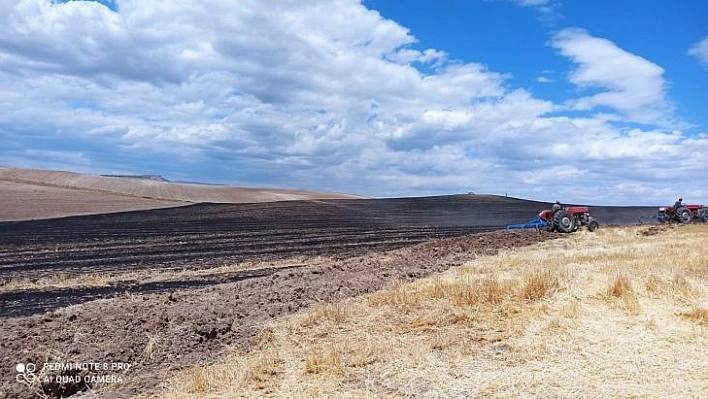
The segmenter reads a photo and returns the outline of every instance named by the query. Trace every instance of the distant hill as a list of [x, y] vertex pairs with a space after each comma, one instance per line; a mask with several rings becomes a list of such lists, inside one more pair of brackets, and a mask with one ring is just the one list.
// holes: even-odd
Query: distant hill
[[292, 200], [335, 199], [342, 198], [362, 198], [357, 196], [335, 193], [267, 188], [237, 187], [169, 182], [160, 176], [149, 175], [125, 176], [104, 176], [58, 171], [17, 168], [0, 168], [0, 221], [52, 218], [75, 215], [94, 214], [134, 210], [159, 208], [206, 202], [215, 203], [250, 203]]

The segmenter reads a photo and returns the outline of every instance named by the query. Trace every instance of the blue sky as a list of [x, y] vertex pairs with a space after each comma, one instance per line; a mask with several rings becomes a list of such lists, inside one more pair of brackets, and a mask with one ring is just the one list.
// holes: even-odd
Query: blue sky
[[[511, 1], [472, 1], [458, 0], [446, 1], [447, 7], [440, 7], [438, 3], [424, 0], [408, 0], [403, 7], [400, 2], [385, 0], [366, 0], [364, 4], [379, 11], [385, 17], [392, 19], [409, 28], [419, 42], [413, 46], [420, 49], [432, 47], [445, 50], [451, 58], [483, 64], [492, 70], [510, 74], [509, 84], [526, 88], [539, 97], [560, 102], [574, 94], [576, 88], [563, 78], [574, 67], [571, 61], [558, 55], [557, 51], [547, 43], [555, 32], [568, 27], [583, 28], [594, 36], [609, 39], [621, 48], [655, 63], [665, 69], [664, 76], [669, 86], [668, 95], [675, 104], [679, 115], [694, 125], [708, 126], [707, 100], [708, 75], [704, 68], [685, 51], [696, 43], [698, 38], [705, 37], [708, 30], [708, 4], [702, 0], [683, 1], [679, 4], [665, 0], [591, 1], [539, 1], [537, 7], [518, 7], [523, 2]], [[553, 84], [540, 84], [537, 79], [543, 77], [554, 80]]]
[[708, 115], [708, 3], [699, 0], [665, 1], [450, 0], [445, 2], [376, 0], [238, 1], [221, 0], [170, 2], [151, 0], [73, 1], [23, 0], [0, 3], [0, 156], [0, 166], [47, 168], [101, 174], [161, 174], [168, 179], [348, 192], [373, 196], [433, 195], [474, 191], [548, 200], [602, 204], [653, 204], [673, 202], [678, 195], [690, 202], [708, 202]]

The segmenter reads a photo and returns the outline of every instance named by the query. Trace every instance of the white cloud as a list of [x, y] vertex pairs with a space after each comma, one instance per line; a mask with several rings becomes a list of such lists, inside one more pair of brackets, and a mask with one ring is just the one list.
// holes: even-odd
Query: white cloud
[[569, 105], [572, 109], [583, 110], [591, 110], [602, 106], [612, 108], [621, 114], [627, 121], [651, 124], [671, 125], [675, 122], [672, 114], [673, 108], [666, 96], [666, 82], [663, 76], [664, 70], [656, 64], [637, 55], [625, 51], [609, 40], [591, 36], [588, 32], [578, 29], [566, 29], [557, 33], [550, 44], [559, 50], [561, 54], [572, 59], [579, 66], [570, 76], [570, 81], [581, 88], [600, 89], [598, 93], [570, 101]]
[[695, 44], [688, 50], [688, 54], [692, 56], [697, 58], [702, 65], [708, 70], [708, 36], [707, 36]]
[[516, 4], [517, 6], [532, 8], [536, 10], [544, 23], [548, 25], [553, 25], [559, 16], [556, 12], [557, 3], [552, 0], [505, 0]]
[[536, 7], [545, 6], [549, 4], [551, 0], [510, 0], [522, 6], [529, 7]]
[[[579, 65], [570, 78], [579, 86], [604, 90], [568, 103], [575, 109], [613, 108], [618, 115], [558, 116], [558, 111], [568, 107], [535, 97], [526, 89], [510, 87], [505, 71], [492, 71], [479, 64], [450, 60], [443, 49], [414, 50], [409, 46], [417, 40], [409, 30], [365, 8], [359, 0], [268, 1], [244, 0], [235, 8], [232, 1], [178, 2], [118, 0], [118, 13], [93, 2], [52, 3], [47, 0], [0, 2], [0, 133], [3, 139], [0, 163], [33, 166], [64, 164], [77, 170], [157, 173], [189, 180], [219, 181], [236, 184], [275, 185], [378, 195], [412, 195], [474, 191], [504, 193], [541, 199], [615, 203], [629, 200], [639, 187], [660, 188], [682, 186], [683, 177], [704, 172], [708, 138], [693, 138], [661, 128], [672, 123], [661, 67], [582, 31], [562, 31], [552, 44]], [[641, 130], [624, 128], [622, 120], [656, 123]], [[529, 6], [545, 6], [547, 2], [525, 3]], [[642, 195], [642, 201], [653, 201], [652, 195]]]

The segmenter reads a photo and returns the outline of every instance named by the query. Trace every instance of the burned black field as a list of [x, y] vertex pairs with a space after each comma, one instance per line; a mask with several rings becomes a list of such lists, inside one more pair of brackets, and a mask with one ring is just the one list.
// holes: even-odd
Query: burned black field
[[[454, 196], [390, 199], [294, 201], [252, 204], [201, 204], [175, 208], [34, 221], [0, 223], [0, 283], [19, 278], [30, 281], [62, 274], [74, 277], [102, 273], [122, 273], [133, 270], [186, 269], [203, 269], [237, 262], [278, 260], [296, 255], [346, 257], [373, 251], [389, 250], [437, 238], [453, 237], [501, 229], [508, 224], [528, 220], [550, 204], [493, 196], [458, 195]], [[76, 303], [126, 292], [159, 292], [240, 280], [274, 272], [266, 268], [258, 271], [245, 271], [224, 276], [142, 284], [138, 281], [112, 286], [83, 288], [77, 287], [33, 291], [0, 292], [0, 317], [29, 315]], [[651, 215], [653, 208], [629, 207], [595, 207], [590, 211], [604, 224], [635, 224], [641, 215]]]

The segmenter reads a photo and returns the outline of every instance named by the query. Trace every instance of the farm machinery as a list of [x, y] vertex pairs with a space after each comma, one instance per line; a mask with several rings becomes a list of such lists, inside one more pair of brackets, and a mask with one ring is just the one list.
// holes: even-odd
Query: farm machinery
[[697, 221], [708, 222], [708, 210], [704, 205], [690, 204], [687, 205], [683, 204], [676, 204], [673, 206], [660, 207], [658, 212], [657, 219], [660, 223], [668, 223], [672, 222], [679, 223], [689, 223], [693, 221]]
[[595, 231], [599, 226], [597, 220], [589, 214], [589, 208], [585, 206], [573, 206], [562, 208], [557, 204], [551, 209], [542, 210], [539, 214], [537, 218], [521, 224], [511, 224], [506, 227], [507, 230], [514, 229], [534, 229], [538, 230], [545, 229], [549, 231], [556, 231], [566, 233], [577, 231], [579, 227], [586, 226], [590, 232]]

